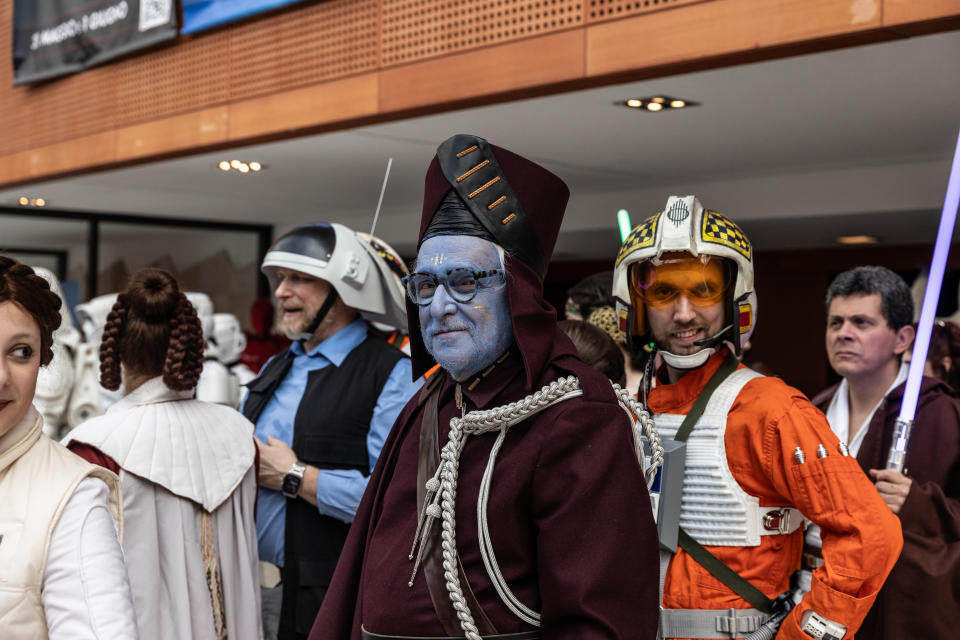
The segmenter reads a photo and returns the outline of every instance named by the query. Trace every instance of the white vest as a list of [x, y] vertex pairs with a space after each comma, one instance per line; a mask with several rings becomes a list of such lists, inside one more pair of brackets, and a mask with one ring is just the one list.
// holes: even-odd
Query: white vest
[[39, 413], [32, 406], [24, 418], [0, 440], [0, 629], [4, 638], [46, 639], [48, 635], [41, 593], [48, 549], [53, 531], [65, 506], [82, 480], [87, 477], [95, 477], [103, 481], [110, 490], [110, 510], [117, 524], [118, 533], [122, 536], [121, 502], [119, 480], [114, 474], [105, 469], [88, 463], [41, 433], [43, 421]]
[[[687, 440], [683, 494], [681, 505], [680, 526], [703, 546], [759, 546], [761, 535], [780, 532], [767, 531], [762, 525], [763, 515], [777, 508], [760, 508], [758, 498], [747, 494], [732, 475], [727, 460], [724, 438], [728, 414], [737, 396], [747, 383], [761, 375], [749, 369], [737, 369], [712, 394], [703, 413]], [[663, 438], [674, 438], [685, 415], [659, 414], [654, 416], [655, 425]]]

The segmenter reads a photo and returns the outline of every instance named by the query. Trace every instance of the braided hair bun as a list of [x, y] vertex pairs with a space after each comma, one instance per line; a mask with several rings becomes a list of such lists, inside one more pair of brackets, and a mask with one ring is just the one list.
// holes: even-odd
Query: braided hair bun
[[10, 301], [16, 303], [32, 317], [39, 327], [41, 340], [40, 357], [41, 365], [47, 365], [53, 359], [53, 333], [61, 325], [61, 316], [59, 312], [62, 302], [59, 296], [51, 290], [48, 282], [42, 277], [36, 274], [31, 267], [7, 256], [0, 256], [0, 302]]
[[133, 276], [126, 290], [120, 293], [107, 319], [101, 344], [101, 385], [115, 391], [121, 383], [121, 363], [137, 375], [162, 376], [165, 385], [176, 392], [195, 388], [202, 370], [204, 345], [202, 328], [194, 308], [181, 290], [175, 278], [165, 270], [146, 267]]

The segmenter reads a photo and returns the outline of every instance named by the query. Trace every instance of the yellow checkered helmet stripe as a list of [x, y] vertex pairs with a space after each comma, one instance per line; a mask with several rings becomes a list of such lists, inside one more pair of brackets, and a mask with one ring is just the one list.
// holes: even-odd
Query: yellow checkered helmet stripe
[[701, 238], [702, 242], [719, 244], [733, 249], [750, 261], [752, 253], [752, 245], [738, 225], [717, 212], [705, 208], [702, 218]]
[[655, 245], [658, 220], [661, 214], [659, 213], [648, 218], [642, 223], [634, 228], [624, 241], [618, 254], [615, 265], [619, 266], [622, 260], [630, 254], [639, 249], [649, 247]]

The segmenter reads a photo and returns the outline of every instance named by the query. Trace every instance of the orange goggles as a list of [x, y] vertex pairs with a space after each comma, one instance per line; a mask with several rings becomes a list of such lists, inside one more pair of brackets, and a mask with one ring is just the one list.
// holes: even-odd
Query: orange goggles
[[657, 265], [648, 262], [635, 266], [631, 271], [631, 288], [644, 303], [653, 308], [663, 308], [670, 305], [682, 295], [696, 306], [710, 306], [721, 302], [729, 284], [729, 276], [720, 259], [703, 256], [699, 258], [692, 258], [669, 260]]

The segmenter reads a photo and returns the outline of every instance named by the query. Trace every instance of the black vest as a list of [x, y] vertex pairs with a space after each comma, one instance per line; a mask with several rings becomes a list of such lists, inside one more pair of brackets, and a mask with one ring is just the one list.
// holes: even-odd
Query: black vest
[[[320, 469], [340, 469], [359, 470], [365, 477], [370, 474], [367, 438], [374, 409], [380, 394], [396, 364], [405, 354], [378, 337], [369, 336], [350, 352], [339, 367], [331, 365], [309, 373], [306, 386], [294, 419], [293, 449], [300, 461]], [[305, 638], [310, 630], [330, 581], [349, 529], [349, 524], [319, 513], [316, 507], [301, 499], [287, 499], [282, 604], [279, 639]], [[277, 355], [249, 385], [249, 392], [243, 408], [244, 415], [255, 423], [294, 362], [293, 354], [288, 350]]]

